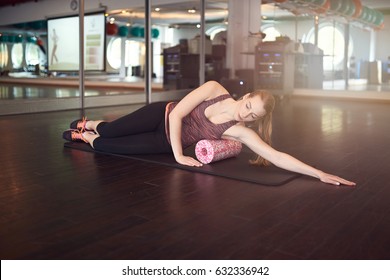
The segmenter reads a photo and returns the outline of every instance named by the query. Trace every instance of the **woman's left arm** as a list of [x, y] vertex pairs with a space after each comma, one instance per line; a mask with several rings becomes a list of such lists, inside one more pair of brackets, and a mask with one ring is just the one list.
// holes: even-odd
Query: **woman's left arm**
[[357, 185], [355, 183], [331, 174], [326, 173], [304, 163], [288, 154], [276, 150], [267, 144], [252, 130], [243, 126], [236, 125], [230, 128], [224, 133], [224, 137], [233, 138], [241, 142], [250, 148], [252, 151], [266, 159], [278, 167], [287, 170], [314, 177], [319, 179], [323, 182], [337, 185], [341, 184], [351, 186]]

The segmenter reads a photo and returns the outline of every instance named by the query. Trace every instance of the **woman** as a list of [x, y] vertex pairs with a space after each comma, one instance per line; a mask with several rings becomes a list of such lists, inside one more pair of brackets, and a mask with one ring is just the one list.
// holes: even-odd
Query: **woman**
[[58, 35], [56, 34], [56, 30], [53, 28], [52, 36], [51, 37], [53, 44], [53, 48], [52, 48], [50, 64], [54, 64], [54, 62], [57, 62], [58, 64], [58, 59], [56, 54], [58, 41], [59, 39]]
[[[265, 91], [257, 91], [247, 94], [241, 99], [237, 101], [232, 98], [224, 87], [214, 81], [209, 81], [191, 92], [178, 103], [152, 103], [130, 114], [109, 123], [103, 121], [77, 120], [71, 123], [71, 130], [65, 131], [63, 136], [66, 140], [75, 141], [83, 141], [90, 144], [93, 148], [100, 151], [123, 154], [158, 153], [173, 153], [177, 162], [184, 165], [201, 167], [201, 163], [195, 159], [184, 155], [182, 150], [202, 139], [230, 139], [239, 141], [247, 146], [259, 156], [253, 163], [266, 166], [270, 163], [287, 170], [318, 178], [323, 182], [338, 185], [342, 184], [354, 187], [355, 183], [314, 168], [285, 153], [279, 152], [271, 147], [272, 117], [275, 101], [272, 95]], [[247, 125], [257, 126], [256, 132]]]

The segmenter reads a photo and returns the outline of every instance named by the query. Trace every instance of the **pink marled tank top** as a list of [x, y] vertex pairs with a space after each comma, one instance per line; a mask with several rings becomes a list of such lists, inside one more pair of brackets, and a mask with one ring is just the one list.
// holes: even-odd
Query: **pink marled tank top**
[[[219, 124], [215, 124], [210, 121], [205, 115], [205, 109], [209, 106], [218, 102], [232, 97], [228, 94], [224, 94], [212, 99], [204, 101], [192, 110], [188, 115], [184, 117], [182, 121], [182, 125], [181, 140], [183, 148], [185, 148], [194, 144], [203, 139], [214, 140], [221, 139], [222, 134], [229, 128], [234, 125], [238, 123], [237, 121], [230, 121], [223, 123]], [[170, 142], [169, 131], [169, 119], [168, 117], [177, 104], [177, 102], [172, 102], [167, 104], [166, 111], [166, 129], [168, 142]]]

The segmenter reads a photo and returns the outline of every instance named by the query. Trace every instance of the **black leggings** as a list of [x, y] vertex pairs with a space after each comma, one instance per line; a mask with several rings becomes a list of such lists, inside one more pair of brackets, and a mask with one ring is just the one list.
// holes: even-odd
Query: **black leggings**
[[106, 152], [121, 154], [144, 154], [167, 153], [171, 153], [172, 149], [166, 137], [165, 124], [165, 109], [168, 102], [157, 102], [145, 106], [136, 111], [111, 122], [103, 122], [98, 125], [96, 130], [100, 136], [94, 140], [93, 145], [96, 150]]

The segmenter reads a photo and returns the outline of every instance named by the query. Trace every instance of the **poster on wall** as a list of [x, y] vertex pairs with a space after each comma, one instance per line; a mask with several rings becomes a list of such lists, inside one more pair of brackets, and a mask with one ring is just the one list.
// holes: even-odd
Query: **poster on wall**
[[[72, 17], [58, 18], [48, 20], [48, 71], [79, 71], [79, 19], [77, 15]], [[104, 14], [92, 14], [84, 16], [84, 62], [85, 70], [103, 71], [105, 67], [104, 61], [105, 55], [104, 51], [105, 47], [105, 18]]]

